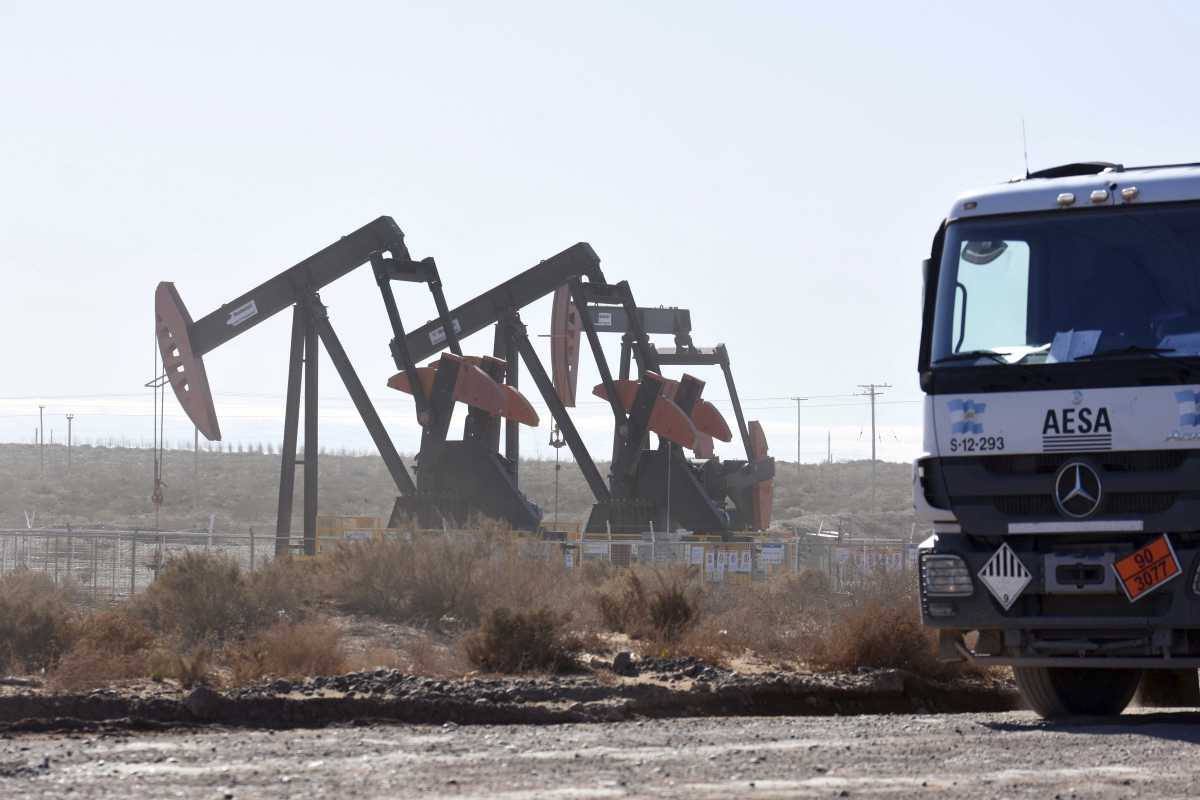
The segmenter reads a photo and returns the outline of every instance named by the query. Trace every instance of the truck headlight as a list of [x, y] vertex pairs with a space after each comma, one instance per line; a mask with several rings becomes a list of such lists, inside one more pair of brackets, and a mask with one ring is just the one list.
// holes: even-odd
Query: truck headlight
[[920, 577], [923, 594], [927, 597], [970, 597], [974, 589], [972, 580], [966, 564], [961, 557], [954, 555], [923, 553], [920, 560]]

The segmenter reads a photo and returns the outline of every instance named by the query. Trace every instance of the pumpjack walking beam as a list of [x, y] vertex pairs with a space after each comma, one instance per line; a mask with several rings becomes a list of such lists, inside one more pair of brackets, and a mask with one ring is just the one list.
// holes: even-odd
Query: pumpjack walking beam
[[[424, 280], [437, 274], [431, 259], [414, 263], [405, 245], [403, 233], [389, 216], [377, 219], [194, 322], [172, 283], [161, 282], [156, 291], [156, 334], [166, 373], [181, 407], [207, 440], [220, 440], [220, 429], [202, 357], [286, 308], [294, 306], [277, 523], [277, 551], [287, 550], [290, 534], [294, 472], [297, 462], [305, 466], [304, 552], [315, 551], [319, 447], [317, 417], [319, 339], [338, 372], [401, 494], [415, 492], [414, 484], [337, 337], [317, 293], [320, 289], [364, 264], [371, 262], [391, 317], [395, 306], [389, 280]], [[301, 463], [296, 458], [302, 377], [304, 382], [305, 456]], [[441, 309], [446, 307], [439, 280], [430, 288]], [[399, 340], [404, 341], [397, 313], [392, 321]]]

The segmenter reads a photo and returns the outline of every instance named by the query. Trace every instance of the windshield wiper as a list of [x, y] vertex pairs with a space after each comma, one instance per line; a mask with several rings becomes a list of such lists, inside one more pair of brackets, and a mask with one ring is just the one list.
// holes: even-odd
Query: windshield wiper
[[1099, 351], [1079, 356], [1072, 360], [1078, 361], [1089, 360], [1101, 360], [1126, 356], [1146, 355], [1165, 358], [1171, 358], [1165, 354], [1175, 352], [1175, 348], [1168, 348], [1137, 345], [1131, 345], [1123, 347]]
[[936, 360], [931, 363], [935, 365], [971, 360], [977, 360], [981, 358], [989, 358], [999, 363], [1008, 365], [1009, 363], [1002, 353], [992, 350], [972, 350], [952, 354]]

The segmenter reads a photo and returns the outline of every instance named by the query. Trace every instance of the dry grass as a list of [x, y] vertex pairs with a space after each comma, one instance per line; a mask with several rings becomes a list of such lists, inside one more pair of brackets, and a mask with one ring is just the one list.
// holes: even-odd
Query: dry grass
[[220, 641], [244, 633], [254, 612], [246, 583], [237, 564], [232, 558], [216, 553], [189, 552], [169, 560], [154, 582], [131, 602], [131, 610], [153, 630], [166, 635], [178, 637], [183, 646], [189, 648], [204, 642]]
[[209, 552], [188, 552], [168, 561], [148, 589], [130, 602], [130, 610], [154, 631], [177, 640], [182, 647], [189, 650], [201, 644], [211, 647], [228, 640], [244, 637], [261, 627], [281, 619], [298, 620], [304, 616], [312, 596], [311, 566], [280, 558], [249, 574], [242, 572], [236, 561], [222, 554]]
[[980, 673], [979, 669], [959, 663], [942, 663], [936, 659], [936, 634], [920, 623], [917, 592], [913, 581], [894, 576], [882, 576], [855, 598], [853, 605], [832, 616], [819, 635], [810, 643], [811, 651], [807, 659], [814, 667], [834, 671], [850, 671], [865, 667], [904, 669], [931, 679], [947, 679], [970, 673]]
[[476, 564], [483, 556], [480, 543], [437, 537], [413, 542], [401, 540], [378, 540], [341, 544], [323, 560], [320, 582], [323, 592], [348, 611], [373, 615], [385, 619], [403, 622], [413, 621], [441, 625], [460, 620], [475, 620], [479, 614], [478, 598], [481, 591], [476, 584]]
[[[833, 594], [823, 573], [809, 572], [749, 583], [704, 584], [694, 567], [616, 569], [587, 563], [572, 573], [537, 544], [494, 528], [476, 537], [438, 536], [347, 544], [312, 562], [280, 560], [249, 574], [221, 555], [194, 553], [166, 562], [156, 582], [143, 594], [114, 611], [86, 612], [73, 606], [70, 595], [42, 576], [20, 572], [0, 579], [0, 669], [48, 670], [52, 686], [71, 690], [142, 677], [172, 678], [190, 686], [223, 678], [241, 683], [269, 676], [296, 676], [384, 667], [437, 676], [461, 675], [471, 667], [496, 672], [565, 669], [581, 651], [608, 652], [597, 630], [627, 634], [644, 653], [698, 656], [719, 664], [750, 657], [832, 671], [852, 671], [863, 667], [900, 668], [938, 679], [962, 674], [962, 667], [936, 662], [933, 634], [920, 626], [914, 585], [879, 578], [856, 597]], [[346, 640], [336, 625], [312, 613], [322, 599], [333, 606], [401, 624], [376, 622], [387, 633]]]
[[151, 655], [148, 664], [149, 677], [158, 680], [171, 679], [176, 681], [185, 689], [191, 689], [197, 686], [205, 686], [217, 683], [216, 665], [214, 664], [212, 650], [206, 646], [199, 646], [190, 651], [171, 651], [164, 649], [155, 650]]
[[0, 671], [23, 669], [32, 671], [49, 668], [74, 644], [78, 631], [76, 623], [77, 613], [71, 605], [69, 593], [56, 585], [46, 576], [27, 571], [19, 571], [0, 577]]
[[839, 611], [825, 575], [814, 571], [805, 571], [796, 576], [785, 575], [750, 584], [720, 585], [707, 588], [702, 596], [698, 622], [677, 642], [676, 650], [718, 661], [749, 652], [777, 661], [793, 661], [803, 657], [815, 637], [819, 637]]
[[674, 643], [699, 619], [701, 590], [695, 569], [679, 567], [665, 569], [649, 568], [628, 570], [602, 584], [592, 597], [602, 622], [608, 630], [628, 634], [631, 638], [649, 640], [659, 644]]
[[499, 673], [544, 672], [563, 672], [576, 667], [580, 644], [577, 638], [569, 631], [569, 617], [546, 608], [529, 611], [511, 611], [505, 608], [495, 608], [487, 614], [479, 628], [464, 639], [464, 650], [469, 662], [480, 670]]
[[297, 623], [280, 622], [252, 637], [229, 647], [224, 657], [231, 667], [235, 684], [241, 685], [267, 677], [299, 678], [308, 676], [338, 674], [346, 670], [346, 658], [341, 645], [341, 634], [338, 628], [321, 619]]
[[153, 651], [158, 644], [155, 634], [136, 617], [123, 611], [102, 611], [91, 614], [81, 625], [74, 645], [57, 664], [50, 676], [50, 684], [57, 689], [76, 690], [96, 687], [118, 681], [143, 677], [149, 673], [149, 666]]
[[477, 624], [488, 611], [499, 607], [519, 608], [535, 596], [548, 605], [571, 600], [566, 593], [573, 585], [560, 561], [526, 557], [527, 542], [502, 530], [486, 530], [475, 536], [413, 535], [411, 540], [391, 539], [340, 544], [320, 565], [318, 583], [322, 593], [346, 611], [368, 614], [392, 621], [433, 626], [443, 630], [456, 630]]

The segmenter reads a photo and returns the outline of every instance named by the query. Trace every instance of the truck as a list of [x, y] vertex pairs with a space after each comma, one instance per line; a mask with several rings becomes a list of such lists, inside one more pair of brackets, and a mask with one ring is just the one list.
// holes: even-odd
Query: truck
[[918, 371], [923, 397], [923, 452], [913, 463], [913, 498], [918, 517], [933, 529], [919, 554], [919, 599], [923, 624], [936, 630], [940, 658], [1012, 667], [1018, 689], [1029, 705], [1044, 717], [1121, 713], [1142, 685], [1179, 704], [1200, 705], [1196, 668], [1200, 667], [1200, 163], [1131, 167], [1109, 162], [1084, 162], [1045, 169], [959, 196], [934, 236], [924, 275]]

